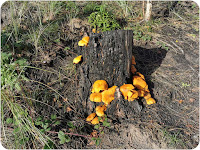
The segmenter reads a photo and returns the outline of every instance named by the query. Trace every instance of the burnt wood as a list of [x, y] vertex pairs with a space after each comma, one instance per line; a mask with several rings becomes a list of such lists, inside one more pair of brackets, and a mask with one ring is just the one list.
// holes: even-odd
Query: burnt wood
[[[115, 31], [109, 31], [97, 34], [92, 33], [90, 36], [90, 40], [87, 47], [83, 47], [82, 51], [83, 59], [83, 63], [79, 66], [78, 70], [79, 78], [79, 96], [83, 105], [82, 110], [87, 114], [95, 112], [95, 108], [97, 104], [89, 100], [89, 96], [91, 93], [91, 88], [93, 83], [97, 80], [106, 80], [110, 88], [114, 85], [116, 85], [119, 87], [125, 83], [132, 83], [131, 74], [131, 62], [133, 47], [133, 32], [130, 30], [117, 30]], [[108, 108], [106, 112], [108, 116], [115, 116], [115, 118], [121, 118], [126, 117], [127, 119], [128, 114], [137, 114], [141, 111], [141, 107], [136, 100], [132, 102], [128, 102], [127, 100], [123, 100], [123, 98], [119, 96], [120, 94], [118, 88], [116, 95], [118, 95]], [[119, 116], [119, 108], [121, 112]]]

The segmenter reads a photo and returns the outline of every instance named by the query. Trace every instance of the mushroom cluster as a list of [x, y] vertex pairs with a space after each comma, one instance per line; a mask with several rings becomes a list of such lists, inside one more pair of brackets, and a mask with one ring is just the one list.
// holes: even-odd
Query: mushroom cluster
[[[91, 90], [90, 101], [98, 103], [103, 102], [104, 104], [96, 107], [96, 113], [93, 113], [88, 116], [86, 120], [87, 121], [91, 122], [93, 124], [98, 124], [99, 122], [98, 117], [103, 117], [107, 108], [107, 107], [114, 99], [115, 89], [116, 91], [117, 86], [113, 86], [109, 88], [107, 82], [104, 80], [98, 80], [94, 82], [94, 83]], [[122, 95], [123, 95], [125, 100], [132, 101], [139, 98], [140, 97], [144, 97], [148, 106], [149, 105], [156, 103], [155, 99], [152, 98], [147, 84], [145, 80], [144, 75], [138, 72], [134, 72], [133, 77], [133, 83], [131, 84], [125, 84], [121, 86], [120, 87], [120, 91]], [[136, 65], [135, 60], [131, 62], [133, 67], [135, 63]]]
[[120, 87], [120, 90], [125, 99], [129, 101], [132, 101], [138, 98], [139, 97], [144, 97], [148, 106], [149, 105], [156, 103], [155, 99], [152, 98], [149, 90], [148, 87], [147, 83], [146, 83], [144, 75], [140, 74], [142, 73], [137, 72], [137, 70], [134, 65], [136, 65], [135, 58], [136, 57], [132, 56], [132, 60], [131, 71], [133, 75], [133, 83], [131, 84], [125, 84]]
[[[89, 118], [91, 118], [97, 120], [94, 117], [97, 115], [97, 116], [102, 117], [105, 115], [105, 110], [106, 112], [107, 107], [114, 99], [114, 94], [117, 87], [118, 86], [113, 86], [109, 88], [108, 89], [108, 85], [106, 81], [104, 80], [97, 80], [97, 82], [96, 80], [92, 86], [92, 88], [91, 92], [92, 92], [90, 96], [90, 100], [93, 102], [100, 103], [98, 102], [103, 102], [103, 105], [100, 105], [95, 108], [96, 113], [94, 113], [91, 114], [87, 117], [86, 121], [88, 121], [92, 123], [93, 124], [97, 124], [100, 122], [98, 121], [94, 121]], [[90, 116], [94, 116], [93, 118]], [[95, 114], [95, 116], [93, 115]]]

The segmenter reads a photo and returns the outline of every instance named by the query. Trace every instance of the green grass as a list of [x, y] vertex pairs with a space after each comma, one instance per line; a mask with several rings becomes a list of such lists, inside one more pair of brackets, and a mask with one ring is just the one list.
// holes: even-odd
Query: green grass
[[7, 88], [12, 90], [13, 91], [15, 89], [19, 91], [21, 90], [21, 89], [20, 85], [19, 80], [28, 80], [24, 75], [24, 70], [27, 64], [27, 63], [26, 59], [20, 58], [19, 58], [16, 60], [13, 58], [11, 53], [9, 53], [1, 52], [1, 89], [5, 89]]
[[[47, 141], [51, 138], [49, 138], [45, 135], [36, 127], [35, 126], [33, 121], [29, 113], [29, 110], [25, 108], [24, 107], [23, 105], [16, 102], [18, 100], [14, 99], [14, 95], [8, 95], [7, 90], [6, 92], [2, 91], [1, 94], [2, 103], [1, 104], [1, 118], [3, 135], [2, 138], [4, 138], [7, 146], [5, 147], [11, 149], [15, 148], [22, 149], [30, 147], [31, 144], [34, 144], [35, 148], [37, 148], [39, 143], [45, 145], [43, 144], [47, 144]], [[6, 134], [6, 130], [10, 130], [9, 135]]]
[[180, 134], [180, 132], [175, 133], [171, 133], [168, 131], [166, 130], [168, 129], [165, 129], [161, 130], [163, 134], [163, 136], [169, 145], [169, 146], [176, 147], [178, 146], [176, 145], [181, 145], [185, 147], [184, 142], [179, 138]]

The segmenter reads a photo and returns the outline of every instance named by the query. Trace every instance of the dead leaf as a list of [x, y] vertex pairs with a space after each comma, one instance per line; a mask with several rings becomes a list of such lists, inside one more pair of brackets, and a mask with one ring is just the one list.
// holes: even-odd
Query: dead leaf
[[183, 100], [181, 100], [177, 101], [181, 104], [183, 103]]
[[63, 101], [66, 102], [69, 100], [67, 98], [63, 98]]
[[66, 108], [66, 112], [69, 112], [73, 110], [69, 107], [69, 106]]
[[93, 132], [91, 132], [91, 136], [93, 137], [97, 137], [98, 133], [97, 130], [93, 130]]
[[93, 140], [91, 140], [88, 145], [95, 145], [95, 141]]
[[190, 124], [187, 124], [186, 127], [190, 128], [194, 127]]
[[190, 98], [189, 100], [192, 104], [195, 100], [194, 98]]

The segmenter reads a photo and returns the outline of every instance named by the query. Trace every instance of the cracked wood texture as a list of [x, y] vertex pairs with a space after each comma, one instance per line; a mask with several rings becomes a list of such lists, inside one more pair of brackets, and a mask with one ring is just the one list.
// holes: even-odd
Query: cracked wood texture
[[[79, 67], [79, 72], [78, 70], [79, 78], [79, 96], [83, 106], [82, 108], [84, 113], [89, 114], [95, 111], [95, 107], [101, 103], [94, 103], [89, 100], [89, 96], [91, 93], [91, 88], [93, 83], [97, 80], [106, 80], [110, 88], [114, 85], [116, 85], [119, 87], [125, 83], [132, 83], [131, 74], [131, 62], [133, 47], [133, 32], [130, 30], [117, 30], [115, 31], [109, 31], [97, 34], [92, 33], [90, 36], [90, 40], [88, 46], [83, 48], [82, 51], [83, 59], [83, 63]], [[129, 102], [121, 97], [118, 89], [118, 93], [115, 93], [115, 95], [118, 95], [108, 108], [106, 112], [107, 115], [112, 114], [112, 117], [115, 116], [115, 118], [121, 118], [125, 117], [128, 118], [127, 115], [132, 113], [139, 112], [141, 109], [137, 101]], [[121, 113], [118, 113], [120, 109]]]

